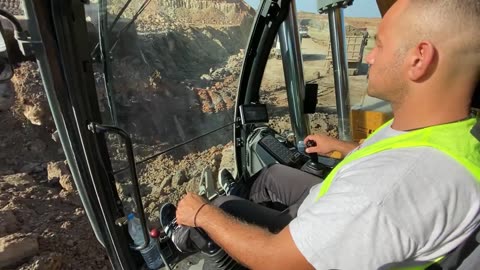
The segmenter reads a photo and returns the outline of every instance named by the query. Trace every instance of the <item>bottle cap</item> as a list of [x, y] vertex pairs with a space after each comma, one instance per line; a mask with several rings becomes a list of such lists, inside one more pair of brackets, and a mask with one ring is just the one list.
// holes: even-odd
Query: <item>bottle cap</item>
[[130, 213], [129, 215], [128, 213], [127, 220], [131, 220], [135, 218], [135, 217], [134, 213]]
[[155, 239], [159, 237], [160, 235], [159, 231], [155, 228], [154, 228], [150, 230], [150, 236]]

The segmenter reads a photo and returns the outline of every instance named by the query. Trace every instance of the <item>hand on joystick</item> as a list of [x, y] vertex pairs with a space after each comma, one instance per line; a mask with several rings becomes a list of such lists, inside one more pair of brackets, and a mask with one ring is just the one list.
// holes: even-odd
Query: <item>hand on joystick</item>
[[[311, 152], [313, 153], [308, 153], [309, 156], [311, 160], [311, 162], [316, 163], [314, 164], [318, 163], [318, 154], [315, 152]], [[306, 143], [306, 148], [314, 147], [316, 146], [316, 142], [312, 140], [308, 140]]]
[[[302, 166], [301, 170], [317, 176], [322, 177], [324, 176], [324, 167], [318, 160], [318, 153], [314, 151], [310, 152], [312, 153], [307, 153], [310, 158], [310, 160]], [[305, 144], [305, 145], [307, 149], [316, 146], [316, 142], [312, 140], [307, 140]]]

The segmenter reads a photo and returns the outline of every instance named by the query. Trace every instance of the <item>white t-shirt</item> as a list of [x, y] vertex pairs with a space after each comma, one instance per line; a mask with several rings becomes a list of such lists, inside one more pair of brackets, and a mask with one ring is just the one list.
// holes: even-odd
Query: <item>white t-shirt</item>
[[[424, 147], [384, 151], [349, 163], [338, 171], [327, 193], [319, 200], [315, 201], [320, 189], [320, 184], [313, 187], [298, 211], [298, 216], [289, 224], [290, 232], [297, 247], [306, 259], [317, 269], [366, 269], [386, 269], [394, 263], [417, 261], [430, 261], [444, 255], [463, 242], [480, 223], [480, 186], [469, 171], [450, 157], [436, 149]], [[362, 148], [383, 139], [404, 133], [386, 127], [363, 143]]]

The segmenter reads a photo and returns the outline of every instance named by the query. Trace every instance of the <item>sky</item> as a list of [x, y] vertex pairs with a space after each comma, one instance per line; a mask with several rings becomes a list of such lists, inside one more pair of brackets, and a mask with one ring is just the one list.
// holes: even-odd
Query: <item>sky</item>
[[[345, 9], [345, 16], [352, 17], [380, 17], [380, 13], [376, 4], [376, 0], [354, 0], [353, 5]], [[304, 11], [316, 13], [317, 11], [317, 0], [297, 0], [297, 11]], [[260, 0], [244, 0], [256, 9], [258, 7]]]

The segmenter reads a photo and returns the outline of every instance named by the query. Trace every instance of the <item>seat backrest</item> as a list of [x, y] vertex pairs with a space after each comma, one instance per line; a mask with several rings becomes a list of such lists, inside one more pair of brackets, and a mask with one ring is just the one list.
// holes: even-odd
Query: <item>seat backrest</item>
[[476, 270], [480, 268], [480, 232], [478, 232], [476, 236], [477, 247], [474, 250], [463, 262], [459, 267], [458, 270]]
[[480, 109], [480, 82], [478, 82], [477, 85], [476, 89], [473, 96], [472, 101], [471, 107], [475, 108]]
[[449, 254], [437, 265], [433, 265], [431, 269], [437, 269], [448, 270], [452, 269], [467, 270], [476, 270], [480, 269], [480, 227], [478, 227], [474, 233], [465, 241], [462, 244]]
[[[470, 248], [474, 250], [468, 255], [466, 257], [463, 261], [460, 265], [457, 269], [461, 270], [475, 270], [480, 269], [480, 226], [471, 238], [465, 242], [470, 242]], [[480, 81], [479, 81], [473, 96], [472, 101], [471, 107], [475, 108], [480, 109]], [[472, 134], [480, 140], [480, 123], [476, 125], [472, 131]], [[455, 269], [457, 268], [442, 268], [445, 269]], [[457, 252], [456, 249], [453, 253]], [[460, 248], [464, 245], [462, 244]]]

